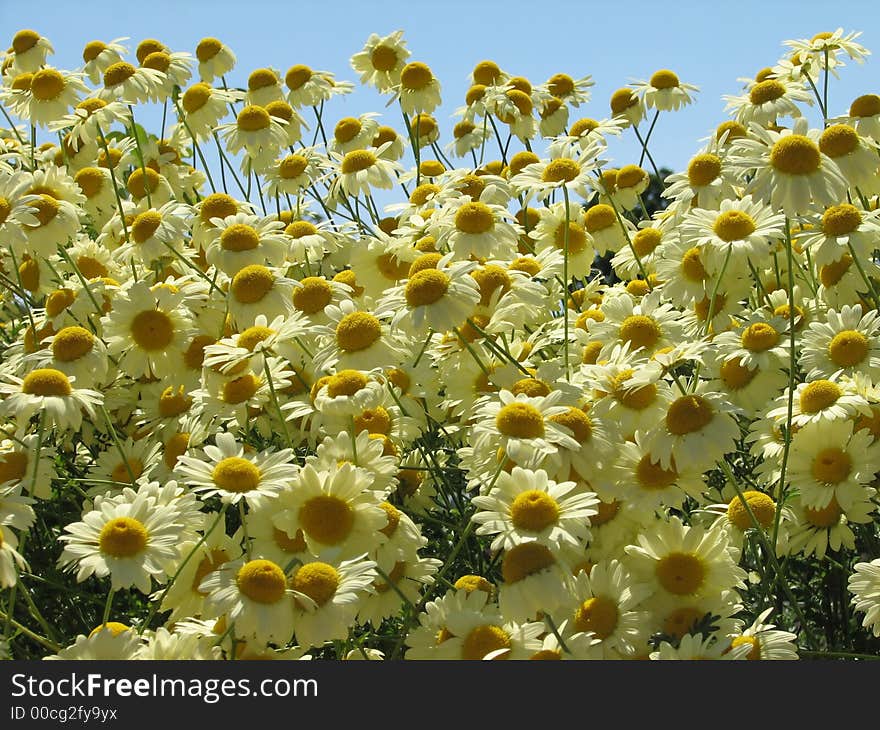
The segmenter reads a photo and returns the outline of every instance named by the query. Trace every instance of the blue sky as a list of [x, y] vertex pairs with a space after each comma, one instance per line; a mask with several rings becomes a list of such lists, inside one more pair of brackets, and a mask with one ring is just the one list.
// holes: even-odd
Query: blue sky
[[[861, 43], [880, 54], [880, 13], [861, 0], [838, 3], [793, 0], [725, 2], [577, 2], [562, 0], [550, 3], [447, 0], [443, 2], [334, 2], [208, 1], [103, 3], [84, 0], [75, 3], [40, 0], [30, 3], [0, 1], [0, 24], [8, 44], [16, 30], [30, 26], [50, 38], [57, 52], [49, 62], [66, 69], [81, 65], [81, 49], [88, 40], [129, 36], [132, 53], [139, 39], [156, 37], [174, 50], [193, 52], [202, 36], [216, 36], [231, 46], [239, 58], [229, 82], [242, 86], [251, 70], [272, 65], [283, 72], [296, 63], [334, 72], [339, 79], [358, 80], [348, 61], [372, 31], [383, 35], [402, 28], [413, 59], [428, 63], [442, 83], [444, 104], [435, 114], [443, 129], [442, 145], [450, 140], [454, 109], [461, 105], [473, 64], [488, 57], [513, 74], [526, 76], [536, 84], [561, 71], [577, 77], [590, 74], [596, 82], [591, 103], [572, 116], [607, 117], [610, 93], [634, 79], [646, 79], [659, 67], [676, 70], [681, 80], [701, 87], [696, 104], [660, 119], [649, 148], [658, 164], [681, 170], [706, 136], [724, 118], [722, 94], [740, 93], [738, 78], [773, 64], [783, 52], [782, 40], [809, 37], [822, 30], [862, 30]], [[830, 113], [844, 113], [855, 95], [880, 92], [880, 58], [870, 56], [864, 67], [850, 62], [831, 86]], [[371, 111], [380, 111], [387, 122], [400, 128], [400, 114], [372, 89], [360, 89], [350, 97], [335, 99], [325, 113], [330, 126], [341, 117]], [[617, 165], [638, 161], [638, 150], [631, 131], [609, 149]]]

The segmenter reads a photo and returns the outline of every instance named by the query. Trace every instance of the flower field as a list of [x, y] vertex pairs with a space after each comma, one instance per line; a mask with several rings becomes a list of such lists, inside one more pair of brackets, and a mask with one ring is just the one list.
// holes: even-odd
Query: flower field
[[[677, 111], [698, 101], [700, 90], [667, 68], [617, 90], [608, 101], [591, 99], [592, 78], [558, 73], [540, 84], [482, 60], [462, 88], [448, 89], [410, 49], [402, 32], [371, 36], [349, 60], [353, 79], [375, 92], [379, 112], [344, 118], [338, 102], [355, 84], [311, 67], [240, 69], [233, 48], [213, 37], [181, 52], [155, 39], [88, 41], [77, 69], [55, 68], [51, 39], [24, 28], [0, 61], [0, 658], [19, 659], [880, 659], [880, 257], [880, 97], [869, 90], [841, 109], [829, 108], [829, 85], [870, 55], [856, 33], [839, 30], [785, 43], [783, 56], [724, 98], [725, 114], [679, 173], [658, 168], [650, 148], [657, 121], [672, 135]], [[610, 160], [607, 142], [626, 134], [639, 141], [638, 159]], [[435, 117], [442, 95], [464, 97], [449, 130]]]

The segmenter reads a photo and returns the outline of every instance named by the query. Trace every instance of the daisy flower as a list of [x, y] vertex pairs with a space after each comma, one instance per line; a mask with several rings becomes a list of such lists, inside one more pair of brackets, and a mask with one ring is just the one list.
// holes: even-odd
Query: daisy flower
[[870, 258], [875, 247], [875, 242], [880, 232], [880, 214], [876, 211], [863, 211], [848, 203], [844, 203], [828, 207], [821, 217], [821, 231], [805, 230], [797, 239], [799, 244], [810, 251], [815, 265], [819, 267], [839, 261], [850, 249], [855, 251], [860, 260]]
[[602, 658], [609, 659], [634, 656], [641, 651], [648, 637], [648, 615], [643, 609], [642, 603], [652, 592], [649, 584], [635, 582], [629, 570], [618, 560], [597, 562], [589, 571], [585, 570], [577, 574], [572, 584], [571, 598], [575, 607], [564, 631], [566, 644], [576, 651], [578, 646], [598, 640]]
[[818, 141], [821, 152], [829, 157], [838, 167], [851, 188], [865, 196], [876, 195], [880, 190], [880, 184], [877, 179], [878, 170], [877, 147], [873, 140], [861, 137], [853, 127], [845, 124], [832, 124], [823, 131]]
[[48, 55], [54, 54], [54, 49], [50, 41], [36, 31], [29, 29], [24, 29], [17, 32], [12, 39], [11, 50], [13, 54], [13, 61], [15, 68], [22, 72], [34, 73], [43, 66]]
[[297, 108], [303, 106], [315, 106], [330, 99], [334, 94], [346, 94], [351, 92], [353, 85], [348, 82], [337, 81], [332, 72], [314, 70], [307, 66], [300, 64], [291, 67], [285, 75], [285, 83], [289, 90], [286, 97], [291, 106]]
[[296, 639], [301, 646], [319, 646], [326, 641], [346, 639], [358, 613], [360, 601], [365, 594], [373, 591], [373, 582], [376, 577], [376, 563], [360, 556], [334, 565], [321, 561], [307, 562], [295, 567], [289, 579], [290, 588], [293, 599]]
[[201, 81], [210, 84], [216, 77], [222, 77], [233, 69], [236, 62], [236, 58], [233, 51], [225, 44], [213, 37], [205, 37], [200, 40], [196, 48], [196, 57], [199, 63], [198, 68]]
[[183, 526], [180, 522], [180, 513], [174, 504], [158, 504], [144, 489], [134, 490], [127, 487], [119, 497], [111, 498], [96, 497], [94, 508], [85, 514], [82, 521], [65, 525], [65, 533], [58, 538], [65, 544], [58, 566], [65, 568], [77, 566], [77, 581], [81, 582], [93, 574], [100, 579], [110, 574], [112, 591], [133, 586], [145, 594], [150, 594], [151, 576], [161, 581], [166, 577], [168, 564], [179, 556], [179, 544]]
[[784, 237], [783, 226], [786, 218], [781, 214], [774, 214], [769, 207], [747, 196], [740, 200], [723, 200], [718, 211], [694, 209], [683, 220], [681, 232], [683, 241], [706, 249], [706, 260], [710, 273], [719, 272], [727, 259], [728, 270], [736, 272], [745, 269], [748, 261], [757, 267], [764, 267], [770, 260], [771, 244]]
[[726, 95], [721, 98], [728, 103], [724, 112], [733, 112], [737, 122], [745, 126], [753, 122], [765, 127], [776, 123], [777, 117], [786, 117], [797, 118], [803, 116], [798, 104], [812, 105], [813, 98], [802, 82], [780, 77], [749, 81], [746, 94], [739, 96]]
[[142, 66], [136, 67], [125, 61], [118, 61], [107, 67], [103, 73], [103, 87], [97, 93], [97, 97], [107, 102], [119, 101], [128, 104], [141, 104], [156, 98], [165, 80], [164, 74], [160, 71]]
[[380, 506], [382, 500], [371, 488], [369, 473], [347, 462], [335, 468], [321, 472], [308, 464], [301, 469], [292, 488], [280, 493], [274, 519], [275, 525], [289, 535], [296, 535], [300, 529], [312, 555], [348, 558], [368, 552], [385, 537], [380, 531], [388, 522], [387, 514]]
[[205, 247], [205, 255], [207, 262], [229, 276], [233, 276], [244, 267], [253, 264], [279, 266], [285, 262], [289, 248], [288, 240], [283, 235], [284, 224], [273, 218], [262, 218], [244, 213], [238, 213], [231, 216], [212, 219], [214, 226], [211, 230], [209, 241]]
[[[273, 198], [282, 194], [296, 195], [300, 193], [302, 189], [310, 187], [322, 174], [327, 166], [327, 160], [312, 147], [305, 147], [280, 159], [265, 171], [264, 176], [266, 180], [265, 193]], [[295, 256], [293, 260], [300, 260], [302, 256]]]
[[880, 636], [880, 559], [876, 559], [870, 562], [859, 562], [854, 567], [854, 571], [848, 578], [848, 591], [853, 594], [851, 601], [856, 611], [866, 613], [861, 626], [872, 630], [874, 636]]
[[791, 506], [796, 518], [791, 530], [788, 550], [793, 554], [800, 553], [808, 557], [814, 554], [818, 560], [823, 560], [829, 548], [836, 552], [842, 549], [851, 551], [855, 549], [855, 536], [851, 524], [866, 524], [874, 522], [876, 506], [872, 500], [877, 493], [873, 488], [865, 487], [859, 497], [845, 511], [833, 496], [827, 506], [822, 508], [812, 508], [804, 505], [800, 497], [795, 497]]
[[331, 305], [326, 306], [324, 311], [330, 321], [326, 326], [315, 330], [317, 334], [332, 335], [325, 346], [315, 353], [315, 366], [317, 371], [326, 370], [334, 366], [339, 370], [352, 368], [366, 370], [395, 363], [402, 357], [402, 350], [393, 338], [390, 326], [386, 318], [380, 319], [378, 310], [376, 314], [361, 310], [350, 300], [342, 300], [339, 306]]
[[645, 117], [646, 109], [643, 97], [627, 86], [614, 91], [609, 100], [609, 104], [613, 119], [620, 121], [623, 126], [637, 125]]
[[767, 369], [788, 366], [790, 339], [786, 334], [789, 322], [780, 317], [766, 318], [762, 313], [751, 313], [739, 330], [722, 333], [716, 336], [713, 342], [719, 349], [725, 361], [736, 360], [739, 366], [753, 370], [757, 368]]
[[387, 92], [400, 83], [402, 70], [411, 53], [407, 48], [403, 36], [403, 31], [396, 31], [390, 35], [382, 37], [374, 33], [370, 35], [365, 44], [363, 49], [351, 57], [350, 62], [352, 69], [361, 75], [360, 80], [362, 84], [373, 86], [380, 92]]
[[[858, 382], [843, 376], [836, 381], [821, 379], [798, 384], [793, 397], [791, 422], [794, 427], [800, 427], [810, 423], [838, 421], [852, 418], [859, 414], [870, 416], [871, 412], [863, 390]], [[787, 418], [788, 406], [788, 395], [786, 391], [776, 399], [777, 406], [769, 411], [767, 417], [773, 419], [778, 423], [784, 423]]]
[[677, 647], [665, 641], [661, 643], [657, 651], [651, 652], [650, 660], [682, 660], [686, 661], [703, 660], [745, 660], [750, 652], [750, 644], [744, 644], [734, 648], [729, 640], [719, 638], [715, 635], [708, 636], [687, 634], [682, 637]]
[[730, 645], [732, 650], [744, 645], [751, 647], [745, 658], [749, 660], [798, 660], [796, 641], [798, 637], [793, 633], [776, 629], [774, 624], [764, 623], [772, 612], [773, 608], [768, 608], [758, 615], [754, 622], [740, 634], [732, 637]]
[[110, 362], [103, 341], [93, 335], [89, 330], [73, 325], [61, 329], [46, 341], [47, 348], [40, 350], [32, 356], [34, 364], [42, 368], [46, 367], [57, 370], [74, 379], [76, 383], [82, 386], [95, 386], [104, 382], [108, 374]]
[[265, 108], [251, 104], [244, 107], [237, 113], [236, 122], [220, 125], [214, 130], [221, 135], [229, 153], [234, 155], [243, 151], [255, 167], [260, 168], [271, 162], [276, 156], [279, 149], [288, 141], [283, 122], [276, 117], [271, 116]]
[[852, 376], [860, 372], [874, 379], [880, 376], [880, 323], [873, 309], [864, 313], [860, 305], [851, 306], [845, 305], [838, 311], [831, 309], [826, 314], [826, 321], [811, 322], [803, 336], [802, 349], [802, 365], [808, 372], [808, 378], [830, 377], [839, 372]]
[[243, 499], [251, 506], [259, 506], [290, 486], [297, 475], [297, 466], [291, 462], [292, 451], [288, 449], [277, 451], [268, 450], [258, 453], [247, 453], [241, 444], [237, 443], [232, 433], [217, 433], [214, 446], [206, 445], [199, 456], [182, 455], [178, 459], [175, 470], [186, 483], [206, 498], [217, 494], [225, 504], [236, 504]]
[[637, 544], [626, 546], [626, 552], [631, 558], [630, 565], [637, 579], [651, 583], [656, 590], [675, 599], [686, 600], [703, 596], [712, 596], [734, 587], [744, 588], [745, 571], [738, 567], [732, 558], [724, 532], [717, 529], [706, 530], [696, 526], [685, 526], [678, 517], [673, 516], [667, 521], [657, 521], [648, 533], [639, 534]]
[[391, 326], [396, 327], [404, 321], [417, 331], [423, 331], [428, 328], [443, 332], [462, 326], [467, 318], [473, 314], [480, 299], [480, 290], [472, 274], [477, 265], [473, 262], [461, 261], [455, 262], [451, 253], [441, 258], [435, 268], [419, 269], [400, 286], [389, 289], [377, 305], [377, 315], [382, 316], [386, 311], [393, 312]]
[[122, 60], [128, 53], [128, 49], [120, 43], [129, 37], [120, 37], [107, 42], [95, 40], [89, 42], [83, 47], [82, 57], [84, 64], [82, 71], [90, 80], [93, 85], [98, 85], [101, 81], [103, 74], [109, 66]]
[[839, 28], [832, 32], [826, 31], [818, 33], [810, 39], [787, 40], [783, 43], [803, 58], [803, 63], [814, 63], [821, 68], [832, 72], [836, 77], [836, 67], [844, 65], [840, 57], [844, 54], [858, 63], [863, 63], [865, 57], [871, 53], [865, 47], [854, 41], [863, 34], [859, 32], [851, 32], [844, 34], [843, 28]]
[[760, 200], [767, 201], [774, 210], [780, 210], [789, 216], [810, 212], [813, 204], [833, 205], [845, 197], [847, 183], [838, 166], [819, 147], [820, 131], [810, 130], [799, 119], [792, 130], [788, 129], [777, 132], [763, 128], [753, 122], [750, 128], [751, 137], [735, 140], [731, 163], [745, 172], [754, 171], [754, 175], [746, 190]]
[[88, 636], [79, 634], [73, 644], [60, 650], [57, 654], [46, 656], [45, 660], [81, 660], [85, 661], [102, 660], [133, 660], [142, 645], [142, 637], [130, 627], [117, 622], [109, 622], [98, 627]]
[[31, 123], [43, 127], [65, 115], [71, 107], [75, 106], [83, 95], [88, 93], [88, 89], [83, 82], [80, 74], [59, 71], [51, 67], [43, 67], [32, 76], [30, 87], [30, 92], [26, 107], [22, 104], [19, 110], [18, 116], [29, 119]]
[[179, 103], [183, 113], [181, 121], [187, 132], [196, 141], [201, 141], [210, 138], [213, 131], [227, 114], [232, 103], [241, 100], [239, 93], [214, 88], [209, 83], [199, 82], [192, 85], [181, 94]]
[[285, 270], [266, 267], [261, 264], [249, 264], [238, 270], [231, 279], [227, 301], [230, 314], [239, 328], [246, 328], [252, 326], [258, 316], [263, 315], [270, 319], [280, 316], [288, 316], [293, 310], [294, 282], [280, 274]]
[[563, 396], [562, 391], [553, 391], [546, 396], [530, 397], [521, 393], [517, 395], [506, 389], [500, 391], [495, 398], [488, 399], [478, 406], [474, 418], [472, 442], [476, 451], [495, 454], [499, 448], [517, 464], [527, 466], [555, 454], [560, 447], [575, 450], [579, 448], [578, 442], [566, 433], [567, 429], [553, 420], [554, 416], [567, 413], [569, 407], [558, 404]]
[[643, 98], [646, 108], [654, 108], [660, 111], [676, 111], [682, 107], [693, 102], [692, 94], [700, 90], [698, 86], [681, 82], [675, 73], [667, 69], [662, 69], [655, 72], [647, 82], [641, 80], [633, 83], [634, 93]]
[[170, 201], [158, 208], [150, 208], [137, 214], [128, 226], [129, 242], [114, 251], [113, 255], [116, 260], [125, 264], [129, 263], [133, 258], [147, 266], [173, 253], [183, 256], [185, 238], [189, 231], [189, 221], [191, 214], [190, 206]]
[[226, 621], [238, 635], [252, 638], [264, 644], [272, 642], [282, 646], [292, 638], [294, 628], [293, 607], [285, 573], [281, 567], [269, 560], [258, 558], [250, 560], [240, 558], [223, 564], [218, 570], [210, 572], [200, 583], [199, 590], [205, 593], [203, 616], [208, 617], [226, 616]]
[[150, 288], [144, 281], [134, 283], [114, 299], [113, 308], [102, 320], [109, 354], [119, 358], [120, 367], [134, 378], [149, 374], [159, 377], [173, 373], [180, 367], [186, 341], [192, 327], [192, 320], [189, 311], [183, 304], [184, 293], [163, 286]]
[[567, 147], [557, 147], [555, 158], [530, 164], [511, 178], [511, 184], [517, 193], [526, 193], [528, 198], [535, 194], [540, 200], [544, 200], [564, 186], [570, 193], [575, 193], [584, 198], [588, 198], [587, 184], [596, 167], [605, 163], [597, 159], [601, 148], [597, 145], [590, 145], [586, 149], [574, 145]]
[[499, 607], [503, 617], [517, 621], [526, 621], [545, 613], [555, 613], [570, 600], [570, 587], [571, 573], [569, 568], [559, 560], [551, 549], [539, 541], [519, 542], [504, 552], [501, 563], [503, 582], [498, 588]]
[[403, 113], [409, 115], [421, 113], [432, 113], [441, 103], [440, 93], [441, 87], [429, 66], [421, 62], [409, 62], [401, 69], [400, 82], [395, 88], [395, 98], [399, 100]]
[[787, 475], [793, 487], [799, 490], [800, 498], [804, 506], [813, 509], [821, 509], [827, 507], [833, 498], [844, 509], [848, 509], [864, 495], [864, 487], [872, 482], [874, 473], [880, 469], [880, 452], [869, 431], [864, 429], [854, 431], [852, 421], [846, 420], [809, 422], [798, 430], [792, 438]]
[[571, 481], [558, 483], [548, 479], [547, 472], [527, 470], [516, 466], [508, 473], [502, 471], [488, 495], [473, 497], [472, 502], [478, 509], [471, 519], [481, 526], [476, 530], [478, 535], [497, 535], [492, 542], [492, 550], [508, 549], [519, 543], [534, 540], [554, 548], [564, 542], [574, 545], [585, 542], [589, 537], [589, 517], [597, 513], [594, 507], [599, 501], [592, 492], [578, 493], [576, 483]]
[[609, 353], [617, 343], [628, 343], [631, 351], [641, 350], [641, 355], [649, 355], [665, 347], [674, 345], [681, 337], [680, 313], [670, 304], [661, 302], [661, 292], [657, 290], [645, 296], [637, 303], [631, 295], [606, 296], [603, 300], [601, 307], [604, 318], [590, 323], [590, 335], [604, 342]]
[[69, 377], [62, 371], [51, 368], [39, 368], [31, 370], [23, 379], [3, 372], [4, 383], [0, 383], [0, 412], [9, 417], [14, 418], [20, 427], [25, 428], [35, 413], [45, 414], [46, 424], [62, 431], [70, 430], [77, 431], [81, 427], [83, 410], [90, 418], [95, 419], [96, 407], [103, 403], [103, 394], [93, 390], [75, 387], [75, 378]]
[[471, 257], [480, 258], [494, 258], [507, 260], [513, 257], [519, 232], [518, 226], [511, 222], [514, 218], [505, 207], [496, 204], [470, 200], [467, 196], [449, 202], [440, 213], [438, 245], [446, 244], [458, 260], [464, 260]]
[[880, 142], [880, 95], [874, 94], [868, 94], [857, 97], [850, 105], [848, 118], [844, 120], [853, 125], [860, 135], [872, 138], [876, 142]]
[[331, 153], [331, 157], [339, 164], [339, 171], [332, 183], [328, 195], [331, 200], [341, 199], [345, 195], [360, 196], [358, 195], [370, 196], [373, 188], [392, 189], [396, 181], [396, 175], [404, 170], [398, 163], [382, 158], [383, 153], [391, 146], [391, 142], [385, 142], [377, 148], [356, 149], [342, 156], [336, 153]]

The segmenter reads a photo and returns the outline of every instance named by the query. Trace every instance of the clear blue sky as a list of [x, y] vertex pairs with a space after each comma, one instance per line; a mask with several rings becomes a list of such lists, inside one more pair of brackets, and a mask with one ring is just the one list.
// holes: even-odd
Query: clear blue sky
[[[283, 72], [297, 62], [336, 73], [337, 78], [358, 81], [347, 60], [360, 49], [371, 31], [383, 35], [402, 28], [414, 59], [428, 62], [442, 83], [444, 105], [435, 113], [443, 128], [442, 145], [450, 140], [453, 110], [462, 104], [473, 64], [489, 57], [507, 71], [539, 83], [560, 70], [574, 76], [592, 75], [596, 82], [591, 103], [574, 112], [575, 116], [607, 117], [610, 93], [635, 78], [648, 78], [657, 68], [671, 68], [685, 81], [700, 86], [697, 103], [671, 116], [661, 116], [650, 146], [657, 164], [681, 170], [706, 134], [724, 119], [722, 94], [740, 93], [741, 85], [736, 79], [773, 64], [783, 52], [782, 41], [838, 28], [863, 31], [860, 41], [875, 53], [863, 66], [848, 62], [840, 82], [832, 81], [830, 113], [844, 113], [855, 95], [880, 92], [880, 14], [872, 1], [831, 2], [812, 0], [665, 2], [604, 2], [561, 0], [545, 3], [487, 0], [425, 2], [332, 0], [328, 2], [248, 0], [114, 2], [36, 0], [32, 2], [0, 1], [0, 34], [7, 44], [17, 30], [29, 26], [50, 38], [57, 52], [49, 62], [66, 69], [81, 65], [81, 49], [88, 40], [129, 36], [131, 51], [142, 38], [156, 37], [174, 50], [192, 52], [202, 36], [215, 36], [232, 46], [239, 59], [229, 81], [242, 86], [250, 70], [271, 65]], [[400, 114], [372, 89], [364, 89], [347, 98], [335, 99], [326, 112], [330, 126], [341, 117], [369, 111], [381, 112], [388, 123], [400, 128]], [[609, 150], [618, 165], [637, 161], [638, 151], [630, 131]]]

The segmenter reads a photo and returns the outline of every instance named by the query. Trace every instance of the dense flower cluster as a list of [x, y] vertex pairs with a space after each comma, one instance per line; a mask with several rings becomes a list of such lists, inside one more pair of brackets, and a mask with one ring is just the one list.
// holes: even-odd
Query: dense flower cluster
[[[661, 181], [667, 205], [654, 212], [645, 203], [654, 164], [638, 124], [692, 103], [697, 89], [666, 68], [613, 93], [608, 118], [579, 116], [594, 82], [560, 73], [537, 85], [488, 61], [477, 63], [448, 146], [440, 147], [440, 83], [427, 63], [412, 60], [402, 33], [371, 37], [350, 62], [356, 75], [402, 109], [404, 129], [386, 126], [377, 113], [328, 121], [333, 99], [354, 86], [307, 66], [254, 69], [241, 89], [226, 84], [237, 58], [223, 42], [205, 37], [190, 55], [155, 40], [89, 42], [76, 71], [54, 68], [50, 40], [22, 29], [3, 58], [0, 101], [11, 127], [0, 131], [0, 279], [3, 327], [0, 372], [0, 621], [13, 656], [18, 642], [38, 641], [49, 658], [212, 659], [216, 658], [607, 659], [789, 659], [822, 648], [792, 594], [789, 561], [823, 563], [830, 552], [850, 569], [851, 604], [880, 636], [880, 559], [854, 564], [877, 544], [875, 475], [880, 471], [880, 271], [875, 254], [880, 235], [880, 97], [869, 93], [833, 117], [819, 81], [869, 52], [842, 30], [788, 43], [790, 52], [727, 99], [729, 114], [681, 172]], [[105, 610], [78, 635], [41, 636], [54, 619], [28, 598], [34, 546], [51, 550], [71, 592], [89, 585]], [[630, 129], [643, 141], [643, 160], [614, 169], [606, 158], [606, 140]], [[146, 104], [165, 108], [158, 137], [134, 121]], [[821, 120], [812, 128], [806, 115], [815, 103]], [[48, 527], [43, 514], [70, 517]]]

